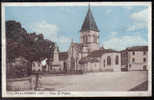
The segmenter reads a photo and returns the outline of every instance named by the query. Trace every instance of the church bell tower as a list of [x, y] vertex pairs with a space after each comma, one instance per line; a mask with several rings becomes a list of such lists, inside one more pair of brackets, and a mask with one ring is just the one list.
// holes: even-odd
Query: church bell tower
[[86, 46], [89, 53], [90, 52], [96, 50], [100, 49], [99, 48], [99, 31], [97, 27], [96, 23], [92, 14], [92, 12], [90, 6], [88, 7], [88, 11], [83, 23], [80, 31], [80, 43]]

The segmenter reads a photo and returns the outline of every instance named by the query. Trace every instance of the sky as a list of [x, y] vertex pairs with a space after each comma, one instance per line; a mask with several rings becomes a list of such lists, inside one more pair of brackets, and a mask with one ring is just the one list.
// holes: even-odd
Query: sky
[[[86, 6], [9, 6], [5, 7], [5, 20], [16, 20], [16, 21], [21, 23], [23, 28], [24, 28], [29, 32], [35, 32], [38, 34], [42, 33], [43, 34], [45, 39], [48, 39], [55, 42], [59, 47], [60, 51], [67, 51], [70, 45], [71, 41], [80, 43], [80, 30], [88, 10], [88, 5]], [[137, 6], [91, 6], [92, 13], [94, 17], [99, 30], [100, 30], [99, 35], [100, 35], [99, 42], [100, 47], [104, 46], [104, 48], [108, 48], [118, 50], [122, 50], [126, 48], [127, 47], [139, 45], [147, 45], [148, 43], [148, 6], [139, 5]]]

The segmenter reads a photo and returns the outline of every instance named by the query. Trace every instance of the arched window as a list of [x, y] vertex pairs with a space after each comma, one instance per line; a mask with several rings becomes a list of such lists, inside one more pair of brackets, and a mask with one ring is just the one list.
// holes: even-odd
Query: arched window
[[109, 55], [107, 58], [107, 65], [111, 65], [111, 57]]
[[146, 58], [143, 58], [143, 62], [146, 62]]
[[135, 58], [132, 58], [132, 62], [134, 63], [135, 62]]
[[116, 56], [115, 63], [115, 64], [119, 64], [119, 56]]
[[105, 66], [105, 59], [104, 61], [104, 68]]

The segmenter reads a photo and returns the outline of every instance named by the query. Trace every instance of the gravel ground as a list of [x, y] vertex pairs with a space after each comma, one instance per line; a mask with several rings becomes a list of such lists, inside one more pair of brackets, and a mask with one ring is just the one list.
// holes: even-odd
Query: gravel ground
[[146, 81], [147, 81], [147, 72], [145, 71], [134, 71], [132, 72], [104, 72], [92, 73], [88, 73], [81, 75], [61, 75], [63, 76], [48, 75], [42, 76], [40, 80], [41, 82], [41, 87], [50, 89], [50, 88], [55, 90], [59, 90], [76, 91], [127, 91], [137, 86]]

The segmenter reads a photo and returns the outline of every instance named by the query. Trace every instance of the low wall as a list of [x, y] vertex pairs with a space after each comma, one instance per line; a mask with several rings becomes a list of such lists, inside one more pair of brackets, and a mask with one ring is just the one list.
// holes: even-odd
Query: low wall
[[29, 77], [19, 78], [11, 79], [7, 79], [7, 90], [10, 91], [21, 91], [32, 90], [34, 86], [32, 85], [34, 85], [33, 82], [34, 77], [33, 79], [30, 75]]

